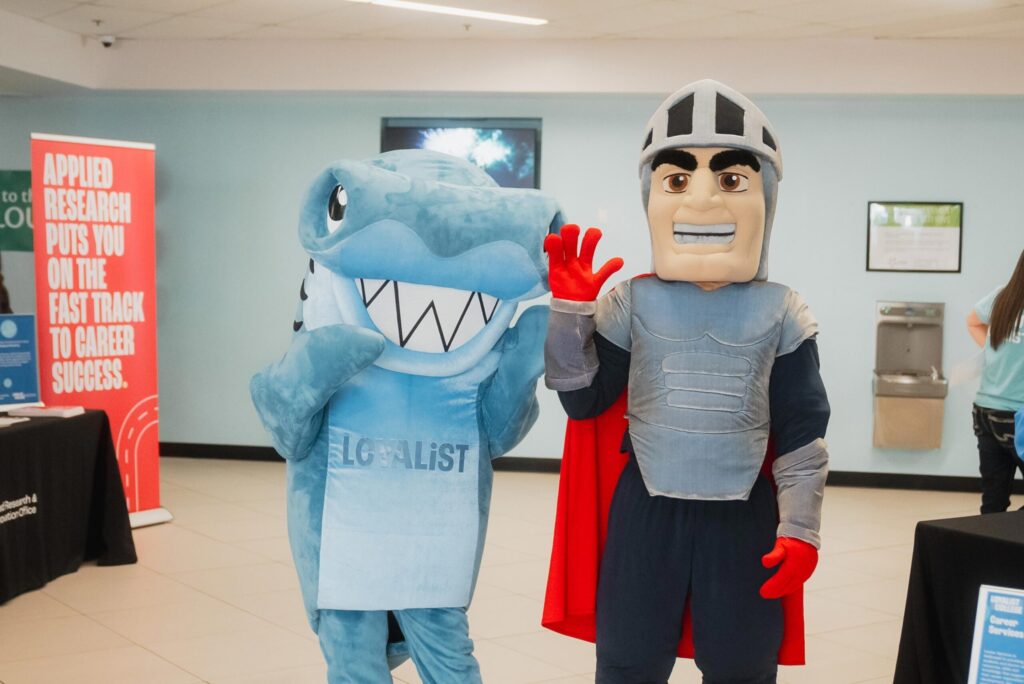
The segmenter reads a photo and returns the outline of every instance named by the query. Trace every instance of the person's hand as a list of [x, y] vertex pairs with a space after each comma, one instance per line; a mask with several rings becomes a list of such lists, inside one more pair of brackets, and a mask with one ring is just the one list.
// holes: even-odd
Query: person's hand
[[818, 561], [818, 551], [814, 546], [798, 539], [779, 536], [772, 551], [762, 557], [762, 565], [767, 568], [779, 566], [774, 575], [764, 583], [760, 589], [760, 595], [767, 599], [776, 599], [799, 590], [813, 573]]
[[545, 239], [544, 248], [549, 258], [549, 285], [554, 298], [578, 301], [594, 301], [606, 280], [623, 266], [623, 259], [616, 257], [611, 259], [602, 266], [597, 273], [593, 273], [593, 259], [597, 244], [602, 236], [600, 229], [590, 227], [585, 234], [578, 255], [577, 246], [580, 229], [578, 225], [568, 224], [563, 226], [558, 234], [549, 234]]

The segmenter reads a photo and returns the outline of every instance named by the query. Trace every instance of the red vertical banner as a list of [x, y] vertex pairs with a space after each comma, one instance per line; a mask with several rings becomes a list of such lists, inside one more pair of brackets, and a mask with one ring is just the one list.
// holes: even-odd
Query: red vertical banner
[[134, 513], [159, 508], [159, 465], [155, 259], [155, 147], [150, 144], [31, 134], [32, 199], [35, 216], [34, 244], [41, 400], [48, 405], [77, 405], [105, 410], [109, 416], [129, 510]]

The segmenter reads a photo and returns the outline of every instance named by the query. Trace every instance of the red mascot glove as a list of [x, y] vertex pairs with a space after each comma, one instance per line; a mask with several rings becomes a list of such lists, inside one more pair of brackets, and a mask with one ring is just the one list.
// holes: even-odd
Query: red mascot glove
[[772, 551], [762, 557], [763, 567], [770, 568], [781, 564], [775, 574], [761, 586], [760, 595], [766, 599], [776, 599], [799, 590], [814, 571], [818, 561], [818, 552], [815, 547], [801, 540], [785, 537], [778, 538]]
[[577, 301], [594, 301], [605, 281], [623, 266], [623, 260], [617, 257], [607, 261], [595, 275], [593, 271], [593, 259], [597, 244], [603, 234], [596, 228], [589, 228], [584, 236], [578, 256], [577, 245], [580, 229], [577, 225], [569, 224], [562, 227], [559, 234], [549, 234], [544, 241], [544, 250], [549, 256], [549, 285], [554, 298]]

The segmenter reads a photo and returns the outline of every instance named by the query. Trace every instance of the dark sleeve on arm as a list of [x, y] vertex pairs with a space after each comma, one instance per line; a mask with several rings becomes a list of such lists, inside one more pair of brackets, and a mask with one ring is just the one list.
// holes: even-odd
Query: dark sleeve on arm
[[608, 340], [599, 333], [594, 333], [594, 341], [599, 363], [598, 373], [589, 387], [571, 391], [560, 391], [558, 394], [563, 407], [570, 418], [577, 420], [595, 417], [607, 410], [621, 395], [628, 383], [629, 367], [631, 354]]
[[829, 403], [819, 370], [819, 358], [816, 342], [813, 337], [806, 340], [794, 351], [776, 358], [771, 372], [769, 390], [771, 425], [777, 454], [784, 455], [825, 436], [830, 413]]

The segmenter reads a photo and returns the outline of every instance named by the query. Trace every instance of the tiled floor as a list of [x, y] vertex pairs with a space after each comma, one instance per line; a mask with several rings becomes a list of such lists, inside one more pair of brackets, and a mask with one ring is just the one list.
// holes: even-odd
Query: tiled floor
[[[139, 565], [103, 568], [89, 566], [0, 607], [0, 681], [4, 684], [285, 684], [324, 683], [325, 670], [316, 641], [305, 622], [287, 544], [284, 516], [283, 463], [162, 459], [163, 500], [175, 516], [175, 522], [135, 531]], [[974, 514], [977, 495], [830, 487], [825, 498], [823, 536], [826, 541], [818, 571], [809, 583], [806, 603], [809, 666], [781, 669], [780, 683], [842, 684], [891, 682], [916, 521]], [[496, 479], [490, 529], [477, 593], [470, 611], [470, 624], [486, 684], [542, 682], [581, 683], [593, 681], [594, 646], [541, 630], [538, 624], [547, 565], [557, 476], [501, 472]], [[690, 662], [679, 661], [672, 683], [701, 681]], [[397, 682], [420, 682], [409, 663], [395, 672]]]

